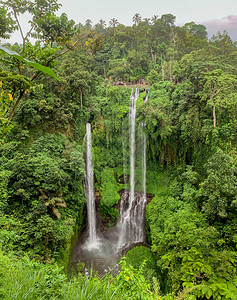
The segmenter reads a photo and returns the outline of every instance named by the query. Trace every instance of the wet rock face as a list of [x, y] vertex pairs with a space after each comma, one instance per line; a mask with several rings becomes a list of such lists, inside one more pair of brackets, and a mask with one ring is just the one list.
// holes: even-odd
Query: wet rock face
[[139, 246], [148, 247], [146, 248], [151, 248], [151, 246], [145, 242], [136, 242], [138, 243], [133, 243], [127, 246], [127, 247], [125, 246], [122, 250], [120, 254], [121, 256], [125, 256], [127, 253], [129, 251], [133, 248]]
[[99, 207], [101, 198], [101, 191], [100, 190], [96, 190], [95, 195], [95, 203], [96, 211], [98, 212], [99, 211]]
[[147, 200], [147, 204], [149, 204], [155, 196], [155, 195], [151, 193], [147, 193], [146, 196]]
[[121, 175], [118, 179], [118, 183], [124, 184], [128, 184], [130, 179], [130, 176], [127, 174], [123, 175], [125, 174]]
[[120, 221], [118, 224], [119, 232], [119, 236], [117, 246], [120, 251], [125, 248], [132, 244], [140, 242], [146, 242], [145, 217], [145, 208], [147, 204], [147, 196], [149, 197], [149, 201], [155, 196], [151, 194], [148, 195], [143, 192], [134, 191], [132, 195], [130, 190], [123, 189], [119, 192], [121, 199], [117, 207], [120, 213]]
[[[98, 220], [98, 216], [100, 207], [101, 193], [101, 191], [97, 190], [96, 189], [95, 196], [95, 206], [97, 214], [97, 223], [100, 228], [104, 227], [104, 230], [108, 229], [111, 225], [110, 224], [111, 221], [108, 215], [108, 218], [103, 218], [103, 219], [102, 223], [101, 220]], [[118, 203], [113, 207], [116, 209], [124, 211], [128, 209], [129, 207], [129, 190], [125, 189], [123, 189], [118, 192], [120, 195], [120, 199]], [[143, 194], [140, 192], [135, 192], [135, 201], [134, 201], [132, 209], [141, 201], [141, 197], [143, 197]], [[146, 193], [146, 203], [145, 205], [149, 204], [154, 197], [155, 195], [150, 193]]]
[[[122, 190], [122, 192], [120, 194], [121, 199], [120, 204], [120, 210], [122, 210], [123, 211], [128, 209], [129, 205], [129, 197], [130, 195], [129, 190]], [[141, 200], [142, 197], [143, 199], [143, 194], [138, 192], [135, 192], [134, 195], [134, 200], [132, 204], [132, 209], [134, 209], [138, 204]], [[124, 207], [121, 207], [122, 206]]]
[[[119, 202], [116, 206], [115, 208], [119, 209], [120, 211], [121, 204], [121, 202], [123, 206], [124, 205], [123, 209], [127, 209], [129, 205], [129, 190], [123, 189], [119, 191], [120, 196], [121, 200]], [[155, 195], [150, 193], [146, 193], [146, 205], [150, 203], [154, 197]], [[143, 197], [142, 193], [138, 192], [135, 192], [135, 202], [137, 205], [137, 201], [142, 197]]]

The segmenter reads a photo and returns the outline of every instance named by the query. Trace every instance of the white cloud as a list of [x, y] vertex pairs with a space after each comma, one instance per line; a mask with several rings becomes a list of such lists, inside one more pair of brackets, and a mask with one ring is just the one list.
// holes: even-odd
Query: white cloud
[[237, 39], [237, 15], [230, 15], [221, 19], [215, 19], [202, 22], [201, 23], [207, 27], [207, 29], [209, 36], [211, 36], [219, 31], [222, 32], [225, 30], [226, 30], [232, 39], [232, 40], [236, 41]]

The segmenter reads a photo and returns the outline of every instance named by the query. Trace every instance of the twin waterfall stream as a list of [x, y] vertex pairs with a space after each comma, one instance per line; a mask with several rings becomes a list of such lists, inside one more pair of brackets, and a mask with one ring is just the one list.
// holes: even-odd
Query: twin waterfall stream
[[85, 196], [87, 200], [87, 208], [88, 222], [88, 226], [89, 236], [86, 245], [89, 249], [93, 248], [97, 248], [99, 245], [99, 241], [97, 237], [96, 230], [96, 215], [95, 204], [94, 183], [94, 172], [93, 168], [92, 149], [91, 128], [91, 124], [87, 122], [86, 127], [86, 161], [85, 168], [86, 170], [84, 184], [84, 188]]
[[[142, 193], [135, 196], [135, 157], [136, 135], [136, 102], [139, 95], [139, 91], [137, 88], [134, 94], [132, 90], [129, 108], [129, 118], [130, 150], [130, 192], [125, 192], [122, 196], [120, 208], [120, 220], [118, 225], [119, 229], [119, 236], [117, 245], [118, 249], [122, 249], [132, 243], [140, 242], [144, 242], [145, 238], [144, 222], [144, 218], [146, 199], [146, 139], [145, 135], [143, 131], [144, 124], [139, 124], [139, 129], [140, 137], [138, 146], [143, 150], [142, 153]], [[127, 203], [126, 198], [128, 198], [128, 206]]]
[[[84, 186], [85, 196], [87, 200], [87, 232], [74, 253], [72, 257], [72, 262], [84, 261], [88, 267], [87, 261], [96, 269], [96, 263], [102, 266], [102, 272], [111, 270], [110, 266], [115, 266], [118, 256], [130, 246], [139, 243], [146, 243], [145, 222], [146, 190], [146, 138], [143, 129], [145, 124], [141, 123], [136, 127], [136, 103], [139, 96], [139, 89], [137, 89], [131, 93], [129, 108], [129, 136], [123, 135], [123, 149], [128, 149], [129, 156], [125, 157], [125, 151], [123, 152], [124, 160], [124, 174], [127, 175], [126, 170], [128, 164], [130, 167], [130, 172], [129, 189], [124, 189], [121, 194], [120, 207], [120, 218], [115, 227], [108, 230], [107, 236], [102, 236], [98, 230], [97, 217], [95, 204], [94, 181], [93, 163], [92, 152], [91, 124], [87, 123], [86, 127], [85, 146], [85, 173]], [[144, 101], [147, 102], [147, 95]], [[128, 131], [124, 130], [124, 133]]]

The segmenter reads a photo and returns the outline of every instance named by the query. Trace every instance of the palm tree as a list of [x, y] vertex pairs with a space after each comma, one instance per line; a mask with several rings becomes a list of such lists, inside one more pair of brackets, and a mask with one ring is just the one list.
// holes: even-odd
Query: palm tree
[[137, 13], [133, 16], [132, 20], [136, 26], [137, 25], [141, 22], [141, 15]]
[[112, 18], [109, 22], [109, 26], [114, 27], [114, 28], [118, 26], [119, 24], [118, 20], [114, 18]]
[[115, 31], [115, 29], [119, 24], [118, 20], [114, 18], [112, 18], [109, 22], [109, 26], [112, 27], [113, 27], [114, 35], [115, 36], [116, 29]]
[[150, 18], [144, 18], [143, 21], [145, 25], [150, 25]]
[[91, 28], [92, 26], [92, 21], [89, 19], [88, 18], [85, 22], [85, 27], [87, 28]]
[[81, 30], [84, 26], [83, 25], [83, 24], [79, 22], [79, 23], [75, 25], [76, 28]]
[[99, 25], [104, 29], [106, 26], [106, 22], [102, 19], [99, 20]]
[[151, 19], [151, 20], [154, 25], [155, 23], [158, 19], [158, 15], [154, 15]]

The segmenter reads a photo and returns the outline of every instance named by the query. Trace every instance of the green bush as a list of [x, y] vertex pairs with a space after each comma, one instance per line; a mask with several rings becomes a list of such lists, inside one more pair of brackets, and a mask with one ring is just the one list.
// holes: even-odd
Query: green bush
[[142, 299], [154, 299], [150, 287], [146, 282], [142, 274], [142, 270], [138, 271], [126, 265], [125, 260], [121, 264], [121, 272], [115, 277], [109, 275], [99, 278], [90, 274], [89, 278], [79, 273], [76, 277], [72, 277], [69, 281], [64, 273], [62, 273], [62, 269], [55, 265], [50, 264], [46, 265], [31, 261], [26, 257], [22, 257], [20, 260], [13, 256], [6, 256], [0, 251], [0, 297], [4, 300], [8, 300], [12, 299], [19, 300], [25, 299], [26, 300], [41, 299], [68, 300], [72, 299], [83, 300], [104, 300], [108, 299], [112, 300], [123, 299]]
[[76, 224], [81, 225], [83, 218], [82, 214], [85, 201], [83, 194], [82, 182], [84, 171], [84, 164], [82, 156], [81, 147], [71, 142], [64, 136], [60, 134], [45, 134], [36, 139], [29, 145], [10, 142], [5, 144], [0, 150], [1, 154], [0, 163], [0, 215], [1, 221], [0, 225], [2, 229], [0, 233], [1, 237], [1, 247], [7, 251], [16, 250], [19, 254], [22, 250], [28, 252], [32, 257], [36, 257], [41, 260], [60, 259], [60, 263], [65, 265], [68, 261], [69, 257], [71, 239], [73, 235]]
[[100, 212], [103, 218], [107, 216], [109, 216], [111, 225], [115, 224], [116, 220], [119, 215], [118, 210], [113, 207], [118, 203], [119, 199], [120, 201], [120, 196], [118, 192], [120, 188], [116, 182], [116, 180], [114, 176], [114, 169], [104, 168], [101, 173], [101, 193], [100, 208]]
[[138, 270], [143, 264], [143, 275], [149, 284], [153, 283], [153, 278], [157, 278], [157, 271], [156, 260], [155, 260], [152, 252], [149, 248], [142, 246], [136, 246], [127, 252], [126, 257], [127, 264], [132, 266], [133, 267]]

